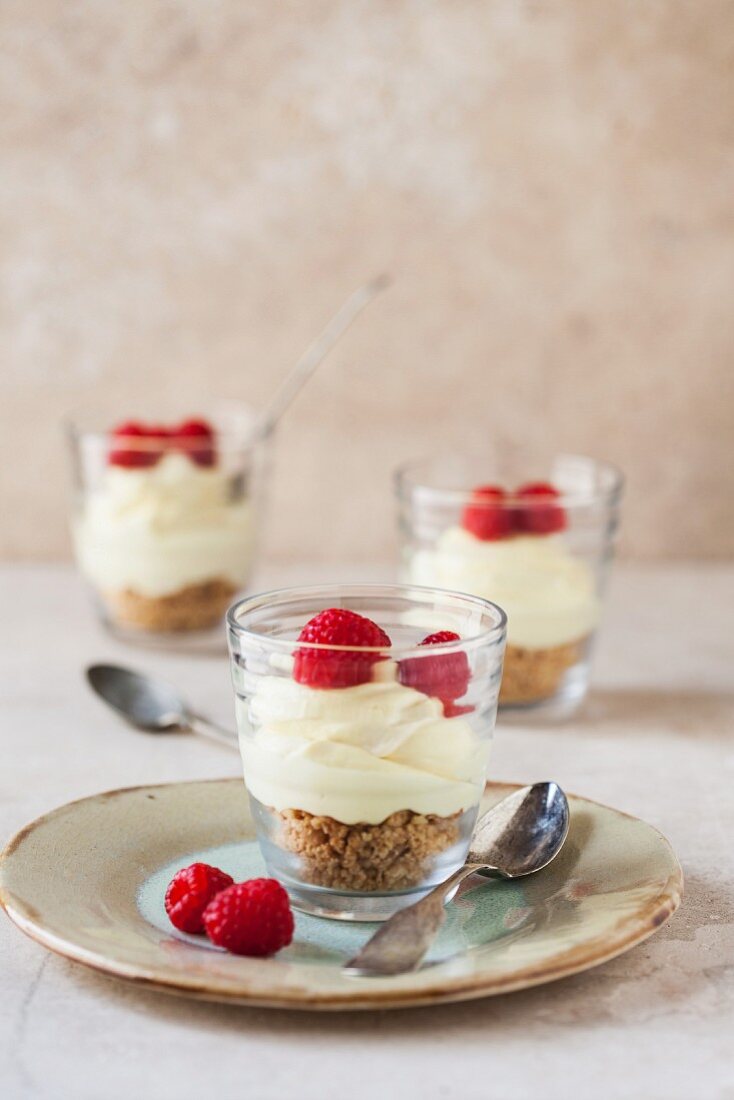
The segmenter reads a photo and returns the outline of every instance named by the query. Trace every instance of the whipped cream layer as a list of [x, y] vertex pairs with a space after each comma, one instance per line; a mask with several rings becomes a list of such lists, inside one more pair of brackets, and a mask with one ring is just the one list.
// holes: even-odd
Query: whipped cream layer
[[86, 494], [81, 513], [74, 526], [74, 542], [80, 569], [95, 585], [104, 590], [132, 590], [146, 597], [165, 596], [189, 585], [222, 578], [238, 586], [246, 580], [252, 555], [253, 529], [250, 505], [246, 499], [230, 500], [231, 478], [216, 467], [199, 467], [183, 454], [169, 453], [153, 467], [141, 470], [108, 466], [100, 487]]
[[409, 578], [414, 584], [436, 586], [465, 592], [491, 600], [503, 608], [508, 617], [507, 644], [532, 649], [550, 648], [578, 640], [592, 632], [598, 624], [600, 609], [594, 575], [587, 563], [571, 554], [560, 535], [538, 536], [519, 536], [503, 540], [483, 541], [458, 527], [448, 529], [441, 535], [433, 549], [416, 551], [409, 565]]
[[328, 816], [346, 824], [377, 824], [398, 810], [449, 816], [476, 805], [484, 787], [489, 747], [463, 718], [445, 718], [441, 702], [398, 683], [394, 662], [380, 662], [379, 679], [350, 688], [317, 690], [277, 674], [257, 678], [249, 704], [237, 698], [241, 750], [247, 787], [256, 800], [277, 810], [299, 809], [315, 815]]

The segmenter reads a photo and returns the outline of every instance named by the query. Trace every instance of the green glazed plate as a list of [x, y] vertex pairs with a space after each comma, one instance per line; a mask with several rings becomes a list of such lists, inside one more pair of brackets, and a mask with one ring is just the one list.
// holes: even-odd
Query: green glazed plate
[[[228, 956], [201, 938], [180, 934], [169, 925], [162, 902], [167, 884], [175, 870], [196, 860], [215, 863], [238, 880], [264, 874], [242, 781], [228, 779], [133, 788], [107, 792], [60, 807], [19, 831], [0, 858], [0, 900], [12, 921], [25, 933], [53, 951], [98, 970], [150, 988], [223, 1002], [314, 1010], [381, 1009], [434, 1004], [503, 993], [562, 978], [610, 960], [651, 935], [680, 905], [682, 871], [665, 837], [640, 820], [576, 796], [570, 796], [571, 828], [563, 851], [549, 868], [516, 883], [472, 880], [448, 909], [446, 924], [421, 970], [392, 978], [368, 979], [343, 976], [340, 969], [374, 931], [375, 925], [338, 922], [297, 913], [294, 943], [271, 960]], [[492, 783], [486, 789], [483, 810], [515, 788]]]

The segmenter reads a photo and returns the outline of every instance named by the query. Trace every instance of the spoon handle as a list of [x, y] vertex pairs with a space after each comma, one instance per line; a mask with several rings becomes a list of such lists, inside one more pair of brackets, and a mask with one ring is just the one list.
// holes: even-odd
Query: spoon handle
[[215, 724], [208, 719], [189, 711], [185, 716], [190, 729], [193, 733], [207, 738], [231, 749], [238, 750], [238, 739], [236, 734]]
[[265, 411], [260, 422], [259, 432], [267, 436], [309, 378], [363, 309], [377, 294], [390, 284], [389, 276], [383, 274], [356, 290], [344, 303], [327, 324], [315, 341], [310, 345], [282, 382]]
[[487, 865], [482, 863], [467, 863], [414, 904], [399, 911], [383, 924], [356, 956], [343, 967], [344, 972], [354, 976], [385, 976], [408, 972], [417, 968], [445, 919], [445, 903], [451, 898], [462, 881], [478, 870], [484, 870]]

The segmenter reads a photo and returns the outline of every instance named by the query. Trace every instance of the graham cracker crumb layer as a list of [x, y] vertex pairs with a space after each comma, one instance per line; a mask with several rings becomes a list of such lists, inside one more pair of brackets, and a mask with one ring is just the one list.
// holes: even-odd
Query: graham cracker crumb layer
[[540, 649], [531, 649], [507, 644], [504, 661], [503, 674], [499, 697], [499, 704], [518, 704], [538, 702], [551, 698], [556, 694], [568, 669], [583, 659], [586, 638], [563, 645]]
[[109, 615], [117, 625], [153, 633], [180, 633], [210, 628], [218, 624], [238, 590], [228, 580], [214, 579], [203, 583], [188, 585], [169, 595], [158, 597], [144, 596], [130, 589], [104, 592], [103, 597]]
[[456, 844], [460, 836], [459, 813], [449, 817], [417, 814], [411, 811], [397, 811], [378, 825], [363, 824], [346, 825], [330, 817], [316, 816], [300, 810], [288, 809], [278, 814], [282, 822], [280, 841], [284, 848], [301, 857], [303, 878], [311, 884], [334, 889], [367, 892], [397, 891], [417, 886], [425, 880], [432, 858]]

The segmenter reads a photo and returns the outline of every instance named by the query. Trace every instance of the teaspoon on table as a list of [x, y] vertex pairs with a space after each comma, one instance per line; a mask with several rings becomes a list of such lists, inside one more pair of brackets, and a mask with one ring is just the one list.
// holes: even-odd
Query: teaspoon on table
[[411, 971], [417, 968], [445, 919], [445, 906], [464, 879], [475, 873], [490, 877], [513, 879], [535, 873], [550, 863], [559, 852], [567, 836], [570, 816], [568, 802], [562, 789], [555, 782], [543, 782], [522, 788], [499, 802], [479, 819], [464, 866], [414, 904], [397, 912], [383, 924], [356, 956], [343, 967], [345, 974], [361, 977], [389, 976]]
[[208, 738], [233, 749], [237, 749], [237, 736], [232, 732], [222, 728], [191, 710], [173, 686], [164, 681], [144, 675], [120, 666], [105, 664], [96, 664], [86, 668], [86, 677], [91, 689], [113, 709], [133, 726], [146, 732], [157, 734], [164, 733], [191, 732]]

